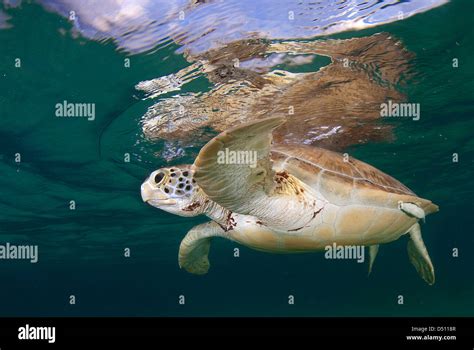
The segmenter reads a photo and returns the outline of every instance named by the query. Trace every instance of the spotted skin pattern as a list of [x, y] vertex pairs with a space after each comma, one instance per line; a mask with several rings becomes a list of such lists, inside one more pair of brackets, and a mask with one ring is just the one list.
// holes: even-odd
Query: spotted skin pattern
[[176, 167], [171, 168], [167, 168], [161, 169], [158, 173], [154, 174], [154, 181], [157, 186], [161, 188], [164, 192], [172, 197], [177, 198], [187, 196], [191, 196], [194, 190], [195, 185], [195, 181], [192, 177], [192, 172], [188, 169], [183, 169]]

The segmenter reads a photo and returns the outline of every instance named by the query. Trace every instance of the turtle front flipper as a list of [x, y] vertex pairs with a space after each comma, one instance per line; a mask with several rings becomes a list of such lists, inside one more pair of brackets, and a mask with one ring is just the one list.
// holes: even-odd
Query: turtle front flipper
[[274, 174], [270, 157], [270, 151], [272, 139], [272, 130], [284, 123], [285, 118], [268, 118], [245, 124], [221, 133], [206, 144], [201, 150], [194, 163], [195, 169], [194, 177], [198, 184], [209, 198], [225, 208], [237, 213], [250, 215], [259, 200], [274, 188]]
[[231, 212], [256, 217], [266, 226], [279, 230], [297, 233], [312, 224], [312, 220], [321, 212], [323, 204], [322, 199], [317, 201], [312, 188], [284, 169], [273, 169], [273, 163], [271, 155], [272, 137], [272, 131], [284, 123], [286, 118], [277, 117], [262, 119], [241, 125], [221, 133], [202, 148], [194, 163], [194, 178], [201, 189], [210, 199]]
[[420, 225], [417, 223], [413, 225], [409, 231], [410, 237], [407, 248], [410, 261], [414, 266], [418, 273], [428, 284], [433, 285], [435, 280], [434, 268], [422, 238], [421, 233]]
[[209, 222], [202, 224], [196, 226], [189, 231], [180, 244], [179, 255], [178, 259], [180, 268], [182, 268], [191, 273], [200, 275], [205, 274], [208, 272], [210, 265], [208, 257], [212, 237], [221, 236], [226, 232], [215, 222]]

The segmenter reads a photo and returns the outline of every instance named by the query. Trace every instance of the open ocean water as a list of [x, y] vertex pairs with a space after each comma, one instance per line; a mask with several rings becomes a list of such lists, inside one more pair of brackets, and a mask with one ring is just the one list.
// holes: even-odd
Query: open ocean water
[[[115, 2], [43, 1], [35, 2], [5, 1], [0, 8], [0, 243], [39, 245], [38, 263], [8, 259], [0, 260], [0, 316], [474, 316], [474, 226], [473, 219], [474, 173], [474, 65], [473, 1], [455, 0], [413, 16], [385, 23], [383, 7], [373, 26], [342, 31], [331, 25], [331, 13], [318, 13], [318, 21], [336, 30], [327, 36], [315, 29], [290, 30], [279, 24], [278, 9], [291, 10], [292, 2], [269, 2], [266, 8], [247, 1], [212, 4], [196, 4], [209, 9], [192, 14], [183, 33], [159, 18], [167, 11], [179, 12], [187, 1], [165, 2], [131, 1], [122, 12], [103, 17]], [[421, 230], [436, 271], [436, 283], [430, 287], [419, 277], [407, 258], [406, 237], [381, 247], [372, 274], [367, 278], [367, 263], [359, 264], [352, 260], [326, 260], [323, 253], [279, 255], [258, 252], [223, 239], [214, 239], [210, 253], [211, 269], [205, 276], [196, 276], [179, 269], [177, 258], [180, 241], [193, 226], [208, 221], [206, 217], [184, 218], [165, 213], [141, 202], [140, 185], [153, 170], [169, 164], [192, 163], [199, 146], [168, 151], [169, 144], [145, 138], [141, 126], [142, 117], [159, 98], [147, 99], [133, 87], [141, 81], [172, 74], [189, 65], [183, 55], [185, 49], [203, 52], [215, 41], [231, 41], [259, 31], [266, 33], [266, 38], [304, 39], [345, 39], [387, 32], [399, 38], [414, 55], [412, 62], [415, 74], [404, 89], [408, 101], [421, 104], [420, 120], [405, 119], [395, 126], [393, 139], [350, 146], [347, 152], [397, 178], [420, 196], [440, 205], [440, 212], [429, 216]], [[55, 105], [64, 101], [95, 104], [95, 120], [55, 117]], [[184, 92], [208, 92], [211, 83], [202, 76], [167, 97]], [[206, 42], [199, 34], [205, 17], [218, 27]], [[219, 12], [223, 18], [246, 18], [247, 31], [233, 28], [233, 24], [214, 18]], [[124, 18], [133, 24], [129, 27], [113, 24]], [[174, 152], [168, 163], [164, 151]], [[240, 257], [233, 257], [235, 247], [240, 249]], [[202, 145], [209, 139], [197, 139], [195, 144]], [[320, 61], [315, 60], [313, 70], [319, 69]], [[294, 304], [287, 303], [290, 295], [294, 296]], [[179, 303], [180, 295], [185, 297], [185, 305]], [[303, 11], [295, 8], [295, 17]]]

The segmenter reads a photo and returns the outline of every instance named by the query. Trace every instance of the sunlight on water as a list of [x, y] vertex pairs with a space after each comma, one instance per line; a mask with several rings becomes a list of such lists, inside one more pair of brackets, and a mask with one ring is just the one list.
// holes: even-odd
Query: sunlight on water
[[[188, 51], [196, 54], [236, 40], [255, 38], [278, 39], [307, 38], [338, 33], [342, 31], [357, 30], [401, 20], [444, 4], [448, 0], [386, 0], [308, 1], [265, 0], [261, 1], [245, 0], [204, 0], [162, 0], [110, 1], [40, 0], [45, 7], [68, 18], [79, 32], [89, 38], [97, 40], [113, 39], [122, 49], [133, 52], [142, 52], [173, 41], [179, 44], [181, 52]], [[22, 1], [3, 0], [5, 3], [14, 6]]]

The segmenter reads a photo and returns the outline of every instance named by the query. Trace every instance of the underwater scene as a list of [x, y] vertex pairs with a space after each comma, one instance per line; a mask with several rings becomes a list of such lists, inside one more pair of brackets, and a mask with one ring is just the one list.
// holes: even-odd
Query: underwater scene
[[468, 0], [323, 0], [169, 0], [39, 0], [35, 1], [1, 0], [0, 5], [0, 313], [1, 317], [65, 316], [474, 316], [474, 231], [472, 199], [474, 195], [474, 51], [473, 2]]

